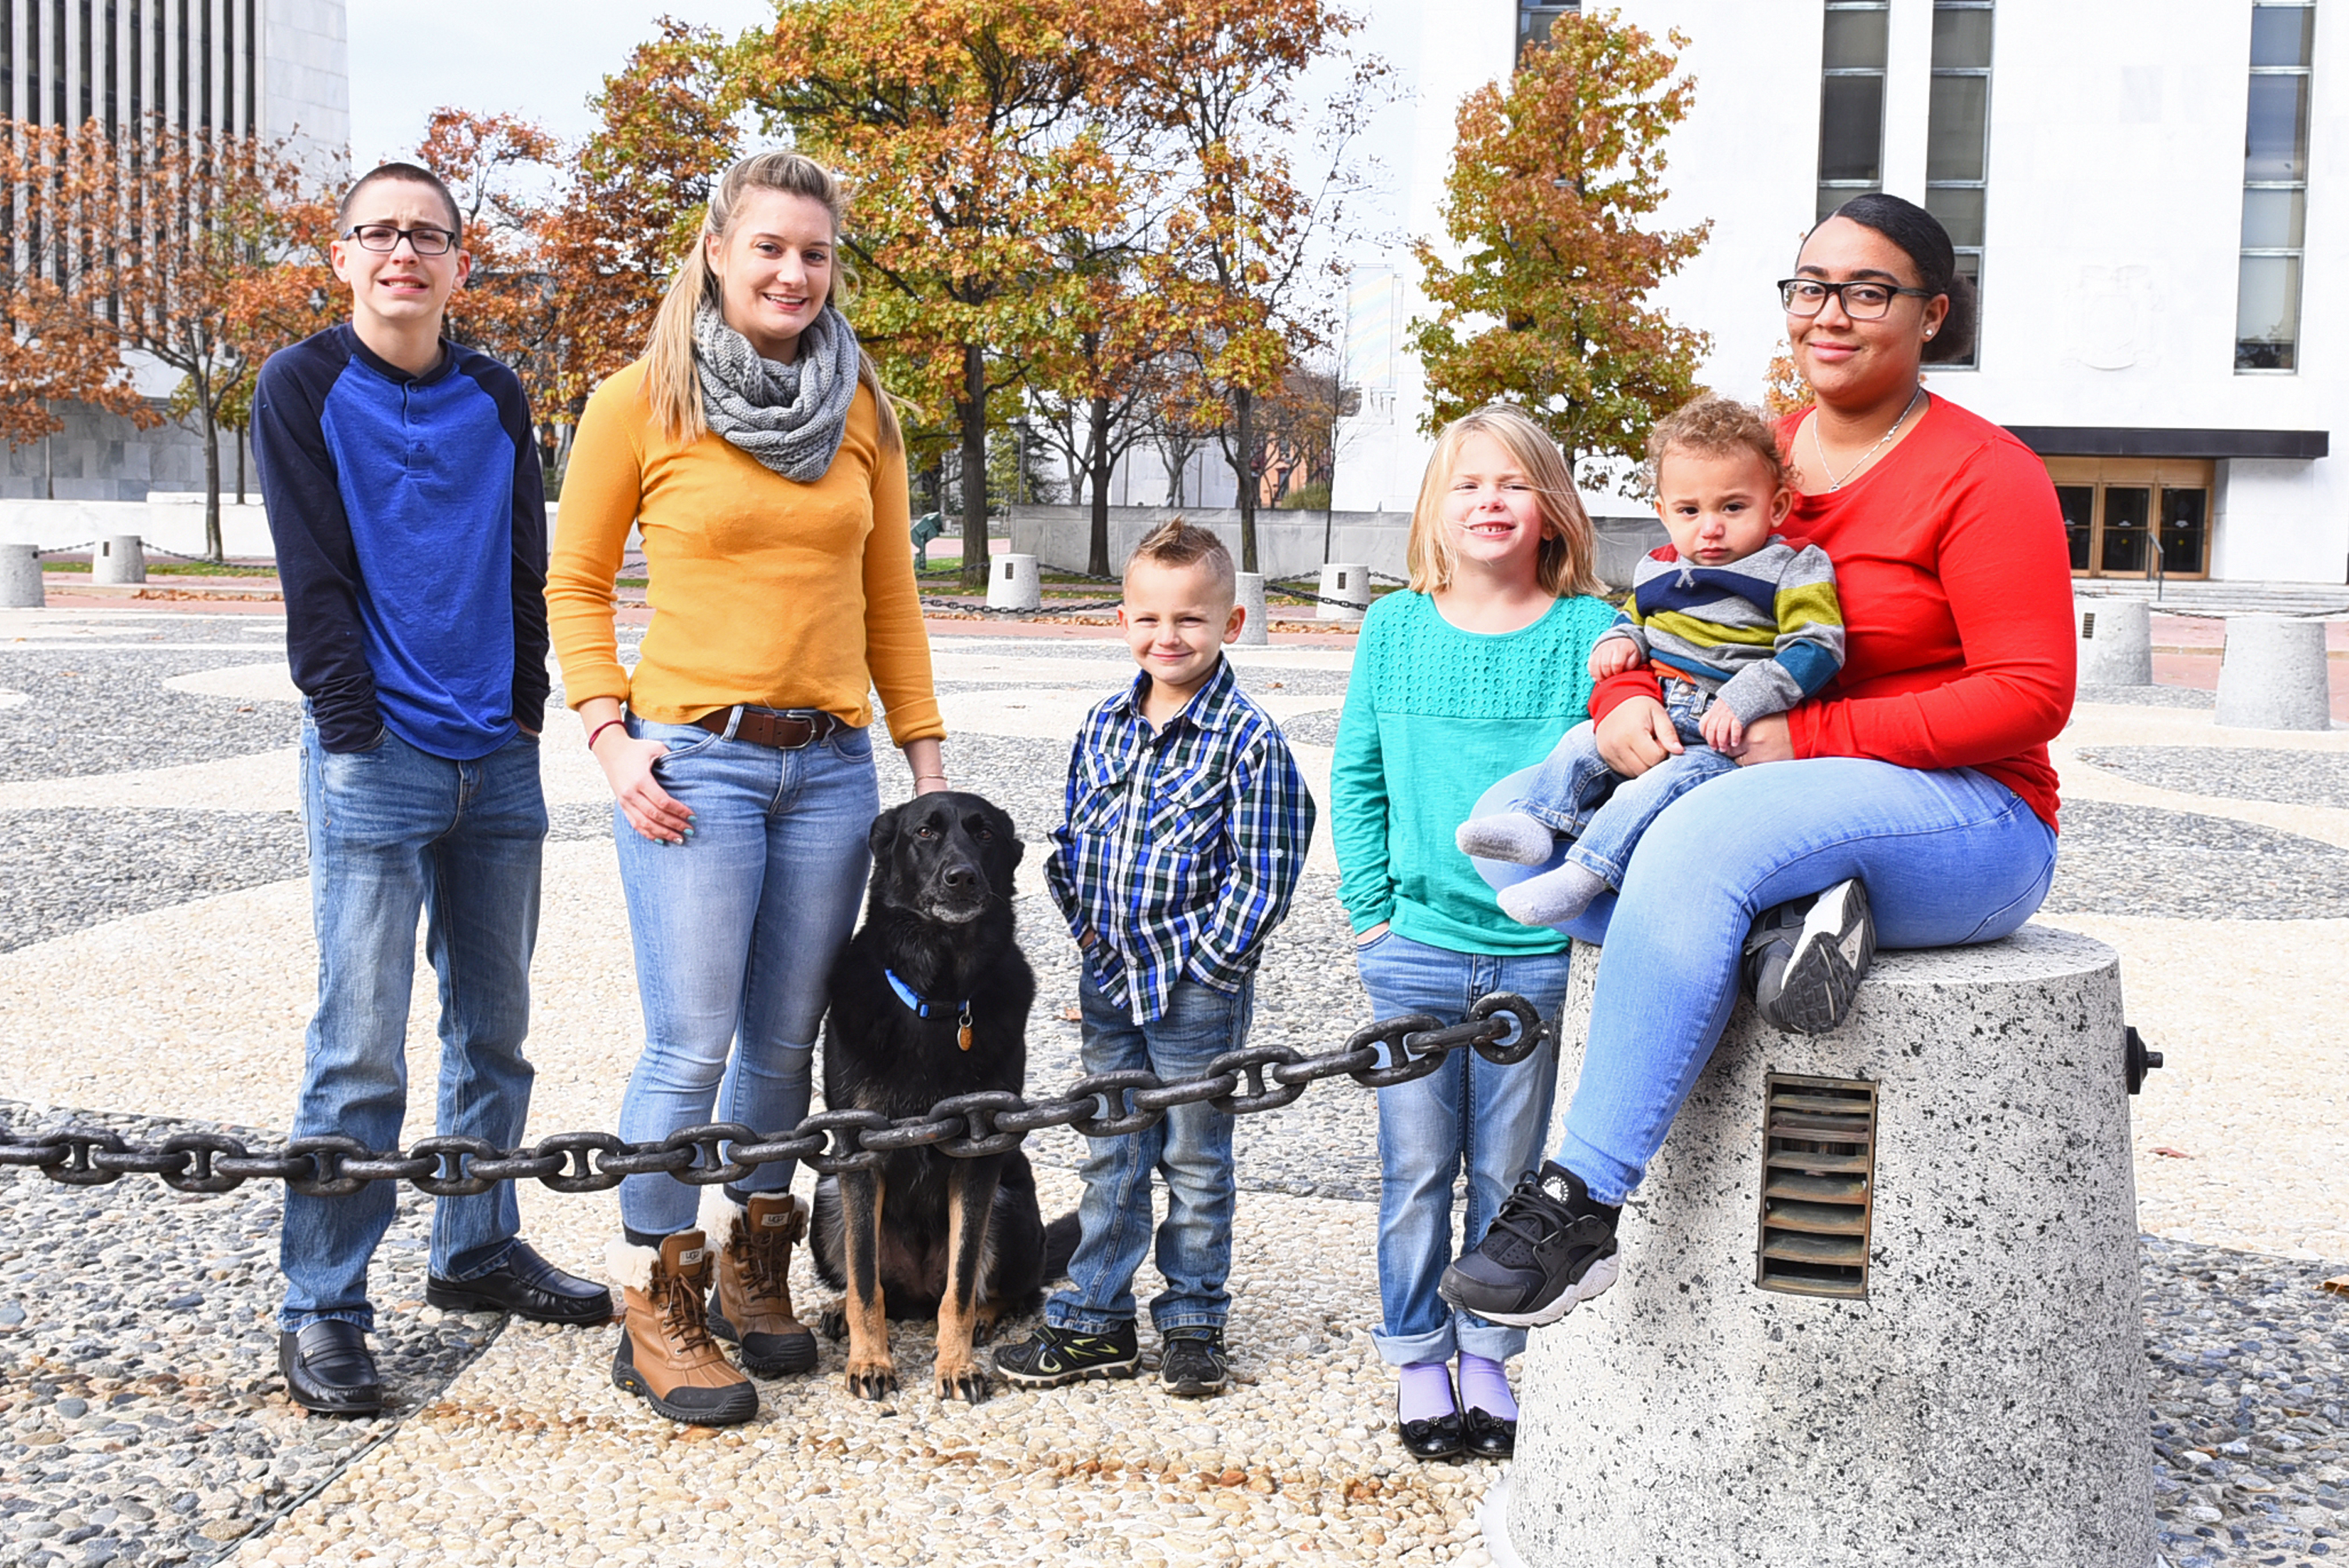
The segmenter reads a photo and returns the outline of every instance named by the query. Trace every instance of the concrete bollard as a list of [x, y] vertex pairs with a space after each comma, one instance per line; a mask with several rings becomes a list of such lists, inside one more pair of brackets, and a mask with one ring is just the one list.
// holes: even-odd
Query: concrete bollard
[[2141, 602], [2112, 598], [2075, 599], [2074, 603], [2079, 686], [2134, 686], [2153, 685], [2148, 606]]
[[1324, 621], [1347, 622], [1361, 620], [1372, 597], [1369, 566], [1364, 563], [1323, 563], [1319, 576], [1318, 618]]
[[1034, 610], [1040, 606], [1040, 580], [1037, 555], [1009, 553], [993, 557], [989, 570], [987, 603], [989, 609]]
[[92, 583], [99, 584], [123, 584], [142, 583], [148, 580], [140, 537], [135, 534], [105, 538], [97, 542], [91, 562]]
[[1247, 612], [1237, 641], [1238, 645], [1268, 645], [1269, 630], [1264, 578], [1262, 573], [1236, 573], [1236, 603]]
[[0, 608], [41, 607], [45, 605], [45, 591], [40, 562], [36, 545], [0, 542]]
[[2217, 693], [2215, 722], [2222, 727], [2293, 730], [2323, 730], [2331, 728], [2329, 676], [2323, 621], [2249, 614], [2228, 616], [2225, 646]]
[[[1945, 1568], [2145, 1568], [2154, 1562], [2153, 1473], [2119, 975], [2116, 953], [2089, 938], [2029, 924], [2000, 944], [1879, 954], [1844, 1026], [1817, 1037], [1769, 1031], [1742, 1002], [1619, 1228], [1624, 1272], [1611, 1291], [1530, 1338], [1516, 1459], [1483, 1515], [1495, 1561], [1551, 1568], [1641, 1563], [1686, 1568], [1875, 1568], [1898, 1562]], [[1562, 1031], [1561, 1084], [1578, 1073], [1598, 953], [1578, 946]]]

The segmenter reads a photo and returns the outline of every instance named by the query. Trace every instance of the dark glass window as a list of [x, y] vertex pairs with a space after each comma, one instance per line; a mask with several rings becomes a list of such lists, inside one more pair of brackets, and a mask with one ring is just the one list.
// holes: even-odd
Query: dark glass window
[[1819, 147], [1816, 212], [1821, 219], [1855, 196], [1881, 188], [1888, 8], [1884, 0], [1826, 0], [1823, 21]]
[[2257, 4], [2251, 8], [2235, 366], [2240, 371], [2296, 371], [2299, 315], [2303, 288], [2306, 192], [2309, 163], [2311, 78], [2315, 9], [2313, 3]]
[[2085, 572], [2090, 568], [2095, 487], [2089, 485], [2056, 486], [2056, 493], [2067, 536], [2072, 571]]

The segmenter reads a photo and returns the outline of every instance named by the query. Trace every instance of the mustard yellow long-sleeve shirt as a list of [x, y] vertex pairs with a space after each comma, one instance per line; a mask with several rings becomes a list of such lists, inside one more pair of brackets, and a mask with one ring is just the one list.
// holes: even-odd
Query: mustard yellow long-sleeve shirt
[[[904, 456], [880, 451], [877, 406], [869, 388], [858, 388], [839, 452], [823, 480], [804, 485], [779, 476], [713, 432], [682, 445], [657, 431], [644, 391], [642, 360], [612, 376], [588, 400], [564, 479], [547, 582], [549, 625], [571, 707], [595, 697], [617, 697], [643, 718], [678, 724], [736, 704], [823, 710], [858, 726], [872, 722], [869, 691], [878, 690], [895, 744], [944, 736], [913, 569]], [[640, 526], [654, 615], [633, 678], [616, 659], [613, 587], [632, 521]]]

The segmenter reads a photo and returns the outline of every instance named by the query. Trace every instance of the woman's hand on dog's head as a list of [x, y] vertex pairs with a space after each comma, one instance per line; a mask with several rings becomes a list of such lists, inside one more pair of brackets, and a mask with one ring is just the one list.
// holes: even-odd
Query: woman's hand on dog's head
[[681, 844], [693, 831], [693, 812], [666, 791], [656, 779], [653, 768], [669, 748], [657, 740], [632, 738], [617, 729], [602, 734], [594, 753], [627, 821], [641, 836], [658, 842]]

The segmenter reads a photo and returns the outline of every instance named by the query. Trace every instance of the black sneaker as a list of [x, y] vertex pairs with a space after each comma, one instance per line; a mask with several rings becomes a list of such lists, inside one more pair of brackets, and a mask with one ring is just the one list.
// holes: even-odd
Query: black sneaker
[[1778, 1030], [1818, 1034], [1835, 1029], [1847, 1015], [1859, 983], [1873, 960], [1876, 931], [1864, 882], [1853, 878], [1826, 890], [1806, 906], [1798, 902], [1775, 906], [1758, 918], [1746, 940], [1742, 966], [1744, 978], [1764, 1024]]
[[1448, 1268], [1439, 1283], [1439, 1295], [1454, 1306], [1501, 1326], [1526, 1327], [1549, 1325], [1614, 1284], [1620, 1270], [1615, 1231], [1619, 1208], [1594, 1203], [1580, 1178], [1554, 1162], [1523, 1178], [1495, 1216], [1482, 1242]]
[[1140, 1357], [1134, 1324], [1127, 1320], [1107, 1334], [1093, 1335], [1047, 1324], [1027, 1339], [992, 1352], [996, 1371], [1008, 1382], [1022, 1387], [1051, 1387], [1092, 1377], [1132, 1377], [1139, 1368]]
[[1229, 1362], [1221, 1327], [1204, 1326], [1172, 1330], [1164, 1336], [1161, 1360], [1162, 1385], [1169, 1395], [1183, 1398], [1203, 1398], [1221, 1393], [1230, 1382]]

